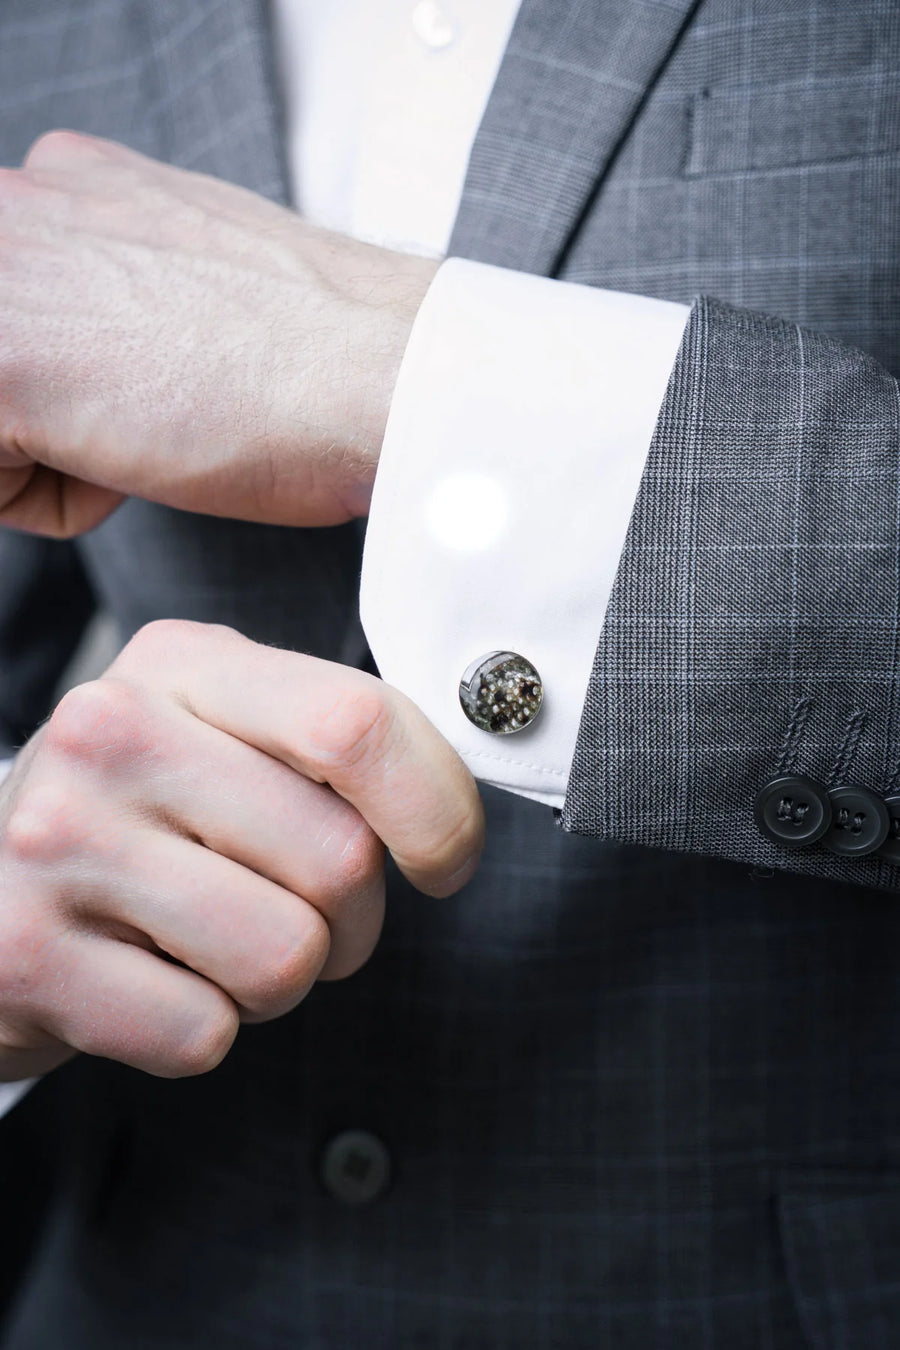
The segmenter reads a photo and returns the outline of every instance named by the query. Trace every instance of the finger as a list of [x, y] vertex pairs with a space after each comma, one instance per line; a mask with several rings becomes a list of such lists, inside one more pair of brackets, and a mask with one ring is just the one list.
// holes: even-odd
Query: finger
[[[114, 511], [124, 498], [122, 494], [40, 465], [36, 464], [18, 468], [0, 468], [0, 525], [32, 533], [59, 539], [71, 538], [92, 529]], [[3, 448], [3, 436], [0, 432], [0, 452]]]
[[73, 191], [79, 192], [87, 174], [87, 186], [94, 191], [101, 180], [106, 179], [111, 183], [127, 174], [145, 184], [153, 181], [168, 186], [173, 201], [186, 192], [193, 200], [237, 221], [247, 220], [258, 226], [261, 213], [267, 215], [274, 226], [297, 217], [276, 204], [262, 201], [256, 193], [207, 174], [184, 169], [153, 158], [114, 140], [64, 129], [55, 129], [41, 135], [31, 146], [22, 165], [29, 177], [42, 184], [70, 183]]
[[221, 1062], [234, 1040], [240, 1022], [237, 1007], [222, 990], [192, 971], [183, 970], [138, 947], [110, 939], [84, 936], [76, 940], [56, 990], [53, 1005], [38, 1011], [42, 1027], [75, 1050], [117, 1061], [162, 1077], [179, 1077], [205, 1073]]
[[[321, 972], [329, 953], [330, 937], [326, 920], [313, 906], [257, 874], [188, 840], [148, 829], [133, 832], [128, 841], [127, 872], [97, 887], [86, 908], [92, 920], [109, 919], [144, 933], [156, 946], [220, 987], [235, 1003], [264, 1020], [284, 1014], [303, 999]], [[367, 956], [377, 940], [378, 930], [370, 926]]]
[[[371, 954], [380, 934], [384, 912], [384, 846], [356, 809], [326, 785], [312, 781], [281, 762], [195, 718], [168, 700], [159, 699], [154, 718], [154, 734], [158, 747], [166, 751], [164, 772], [156, 773], [144, 763], [131, 807], [138, 818], [154, 820], [274, 883], [277, 889], [312, 905], [326, 920], [330, 933], [330, 951], [318, 978], [341, 978], [358, 969]], [[268, 912], [254, 912], [254, 921], [268, 922]]]
[[[104, 870], [91, 874], [89, 894], [111, 894], [130, 885], [136, 864], [135, 837], [178, 835], [198, 845], [197, 871], [206, 875], [217, 855], [239, 865], [236, 876], [258, 874], [274, 883], [276, 896], [288, 892], [320, 910], [331, 932], [331, 948], [322, 978], [337, 978], [349, 974], [367, 959], [380, 933], [384, 908], [383, 845], [355, 808], [323, 784], [313, 782], [274, 758], [192, 716], [169, 697], [109, 677], [74, 688], [64, 697], [41, 735], [54, 767], [53, 786], [64, 802], [64, 828], [51, 815], [59, 806], [40, 797], [26, 818], [25, 833], [40, 819], [43, 844], [56, 860], [61, 845], [68, 862], [75, 856], [104, 859]], [[113, 850], [91, 800], [112, 803], [119, 823]], [[151, 887], [157, 880], [157, 864], [145, 868]], [[222, 882], [233, 888], [237, 883], [230, 874]], [[254, 923], [266, 915], [254, 912]]]
[[140, 159], [145, 158], [117, 142], [85, 133], [59, 128], [42, 133], [32, 144], [23, 159], [23, 168], [31, 170], [69, 169], [77, 164], [86, 165], [107, 161], [110, 157]]
[[474, 780], [454, 750], [410, 700], [371, 675], [312, 657], [260, 647], [229, 629], [165, 621], [146, 626], [109, 670], [123, 679], [148, 678], [164, 691], [170, 690], [195, 717], [255, 746], [318, 782], [326, 782], [354, 805], [391, 852], [401, 870], [419, 889], [434, 895], [449, 895], [472, 877], [483, 842], [483, 813]]

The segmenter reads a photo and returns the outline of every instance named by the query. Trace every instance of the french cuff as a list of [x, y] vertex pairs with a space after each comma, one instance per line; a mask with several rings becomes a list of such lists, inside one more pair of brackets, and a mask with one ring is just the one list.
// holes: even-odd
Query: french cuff
[[[689, 312], [686, 306], [542, 278], [453, 258], [439, 267], [415, 321], [394, 393], [371, 502], [361, 580], [360, 605], [363, 628], [382, 677], [413, 699], [458, 751], [478, 780], [562, 807], [596, 645], [656, 421]], [[537, 669], [544, 703], [533, 722], [512, 734], [494, 734], [470, 722], [459, 699], [460, 679], [477, 659], [497, 651], [518, 653]]]

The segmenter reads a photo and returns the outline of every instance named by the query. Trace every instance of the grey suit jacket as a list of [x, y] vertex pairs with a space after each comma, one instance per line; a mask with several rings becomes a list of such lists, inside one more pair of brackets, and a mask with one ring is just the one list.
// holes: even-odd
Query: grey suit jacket
[[[891, 896], [847, 881], [896, 883], [887, 867], [808, 849], [780, 873], [786, 855], [756, 832], [751, 799], [763, 779], [792, 768], [833, 784], [849, 774], [886, 793], [897, 770], [897, 514], [898, 224], [900, 25], [894, 0], [847, 6], [843, 0], [525, 0], [474, 147], [452, 251], [566, 279], [686, 300], [703, 291], [672, 377], [600, 642], [566, 805], [560, 830], [539, 806], [488, 792], [489, 845], [480, 877], [453, 901], [427, 904], [392, 874], [385, 937], [370, 964], [346, 984], [318, 987], [296, 1014], [246, 1031], [221, 1069], [201, 1080], [159, 1083], [107, 1063], [80, 1061], [53, 1075], [0, 1129], [0, 1159], [34, 1135], [57, 1168], [7, 1320], [4, 1350], [82, 1347], [705, 1347], [841, 1350], [900, 1341], [899, 918]], [[41, 130], [60, 124], [116, 136], [150, 153], [286, 197], [266, 13], [254, 0], [134, 3], [9, 0], [0, 11], [0, 154], [12, 164]], [[365, 660], [355, 616], [356, 533], [279, 530], [206, 520], [131, 501], [76, 548], [80, 566], [127, 632], [162, 613], [232, 623], [252, 636], [347, 660]], [[349, 1127], [380, 1138], [392, 1159], [391, 1181], [355, 1210], [339, 1203], [327, 1145]], [[364, 1146], [344, 1162], [364, 1183], [374, 1155]]]

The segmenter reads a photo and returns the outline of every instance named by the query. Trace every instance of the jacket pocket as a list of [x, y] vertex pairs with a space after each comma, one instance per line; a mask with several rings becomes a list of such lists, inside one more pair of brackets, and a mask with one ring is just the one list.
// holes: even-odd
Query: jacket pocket
[[822, 1171], [785, 1177], [779, 1196], [779, 1219], [788, 1275], [799, 1317], [811, 1350], [893, 1350], [900, 1345], [900, 1176]]
[[706, 89], [692, 99], [689, 146], [685, 172], [688, 177], [767, 170], [803, 165], [824, 164], [900, 150], [900, 76], [879, 71], [809, 84], [787, 83], [777, 86]]

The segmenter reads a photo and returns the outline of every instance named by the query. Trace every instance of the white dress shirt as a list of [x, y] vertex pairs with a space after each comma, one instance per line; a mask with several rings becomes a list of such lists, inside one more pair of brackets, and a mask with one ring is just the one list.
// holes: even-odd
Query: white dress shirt
[[[383, 677], [411, 696], [460, 752], [476, 777], [556, 806], [563, 800], [591, 663], [649, 443], [688, 312], [683, 306], [542, 279], [453, 259], [441, 266], [416, 320], [392, 405], [368, 523], [361, 592], [364, 628]], [[445, 254], [463, 185], [468, 156], [518, 8], [517, 0], [272, 0], [275, 42], [284, 100], [294, 203], [307, 219], [371, 242], [436, 257]], [[457, 701], [458, 680], [472, 660], [493, 649], [516, 650], [537, 665], [545, 687], [545, 705], [533, 726], [512, 736], [493, 737], [470, 726]], [[0, 1115], [28, 1089], [26, 1083], [0, 1085]]]
[[[393, 400], [369, 517], [361, 587], [361, 617], [381, 676], [413, 698], [482, 780], [561, 807], [596, 644], [655, 422], [689, 311], [681, 305], [553, 282], [454, 259], [441, 267], [416, 321]], [[519, 0], [335, 0], [276, 0], [277, 35], [295, 205], [309, 219], [371, 242], [439, 257], [446, 252], [464, 181], [468, 155], [517, 12]], [[458, 701], [458, 680], [474, 659], [496, 649], [517, 651], [537, 666], [545, 688], [544, 706], [534, 725], [512, 736], [491, 736], [469, 724]]]

